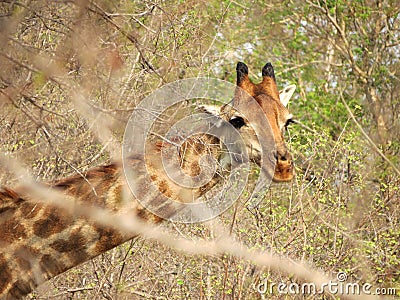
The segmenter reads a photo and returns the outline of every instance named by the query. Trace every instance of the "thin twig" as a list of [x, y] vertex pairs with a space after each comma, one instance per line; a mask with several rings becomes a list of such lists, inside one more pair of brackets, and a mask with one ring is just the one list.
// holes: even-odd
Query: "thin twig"
[[95, 13], [100, 16], [106, 21], [116, 28], [120, 33], [133, 43], [139, 53], [141, 58], [143, 62], [150, 70], [156, 74], [161, 78], [163, 78], [162, 77], [151, 64], [147, 59], [143, 51], [137, 38], [130, 33], [127, 32], [111, 18], [111, 15], [109, 14], [94, 2], [92, 1], [91, 3], [93, 7], [89, 7], [88, 9], [94, 13]]
[[400, 171], [386, 156], [378, 147], [368, 135], [364, 130], [360, 124], [356, 119], [354, 115], [345, 100], [343, 96], [343, 90], [341, 90], [339, 95], [341, 100], [348, 112], [350, 116], [362, 134], [370, 144], [372, 146], [373, 150], [377, 152], [393, 169], [398, 175], [400, 175]]

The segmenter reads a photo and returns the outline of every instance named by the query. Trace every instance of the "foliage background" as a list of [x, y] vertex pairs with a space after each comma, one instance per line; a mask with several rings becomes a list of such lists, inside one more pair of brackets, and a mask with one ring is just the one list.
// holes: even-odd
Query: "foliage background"
[[[59, 178], [105, 163], [119, 155], [112, 140], [106, 140], [103, 132], [106, 127], [117, 142], [121, 139], [125, 122], [136, 103], [165, 83], [194, 76], [210, 76], [234, 82], [236, 61], [244, 61], [250, 68], [250, 76], [255, 81], [260, 79], [262, 66], [268, 61], [273, 62], [280, 87], [294, 83], [298, 88], [289, 108], [299, 122], [288, 129], [287, 138], [295, 159], [297, 176], [293, 183], [273, 186], [259, 207], [251, 209], [240, 203], [220, 218], [231, 230], [231, 234], [251, 248], [269, 250], [287, 257], [304, 261], [333, 276], [340, 271], [345, 271], [353, 282], [369, 282], [375, 287], [395, 287], [400, 294], [400, 199], [399, 195], [400, 107], [400, 4], [396, 1], [367, 0], [271, 1], [146, 1], [0, 1], [0, 146], [3, 153], [17, 159], [41, 182]], [[27, 298], [102, 298], [235, 299], [282, 298], [278, 295], [260, 295], [253, 287], [266, 279], [273, 283], [297, 281], [294, 277], [232, 257], [193, 256], [170, 249], [154, 241], [137, 238], [52, 280]], [[214, 232], [205, 225], [163, 224], [188, 239], [214, 239]], [[5, 170], [0, 176], [1, 184], [14, 185], [19, 180]], [[76, 89], [89, 101], [86, 108], [76, 95]]]

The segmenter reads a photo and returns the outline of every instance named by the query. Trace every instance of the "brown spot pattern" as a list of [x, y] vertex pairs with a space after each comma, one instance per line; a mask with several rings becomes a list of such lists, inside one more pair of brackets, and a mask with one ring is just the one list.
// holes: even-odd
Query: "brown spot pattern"
[[99, 235], [99, 239], [97, 243], [96, 242], [95, 252], [98, 253], [102, 253], [110, 249], [111, 249], [120, 244], [124, 241], [121, 234], [117, 231], [109, 228], [100, 227], [96, 227], [95, 229]]
[[68, 257], [73, 263], [74, 266], [88, 259], [90, 257], [86, 251], [87, 247], [87, 240], [79, 231], [73, 232], [68, 240], [60, 239], [53, 242], [50, 246], [52, 248], [58, 252], [65, 253]]
[[59, 274], [67, 270], [67, 268], [62, 259], [58, 258], [57, 259], [48, 254], [45, 255], [44, 254], [40, 261], [40, 266], [43, 272], [51, 276], [53, 274]]
[[21, 214], [24, 218], [29, 219], [34, 218], [40, 210], [42, 207], [42, 205], [34, 203], [26, 202], [21, 206]]
[[26, 238], [26, 232], [24, 227], [21, 223], [20, 225], [20, 220], [13, 219], [9, 218], [1, 224], [0, 236], [0, 240], [1, 242], [12, 243], [19, 240], [19, 239]]
[[6, 260], [5, 259], [4, 255], [0, 254], [0, 294], [5, 290], [8, 284], [10, 279], [12, 278], [12, 274], [10, 269], [9, 268]]
[[30, 284], [30, 283], [23, 280], [17, 280], [13, 285], [13, 286], [10, 290], [7, 299], [20, 299], [25, 295], [32, 291], [33, 284]]
[[44, 212], [41, 220], [37, 221], [33, 226], [34, 234], [39, 237], [46, 238], [54, 234], [59, 233], [66, 228], [72, 223], [71, 217], [68, 217], [62, 210], [50, 207], [47, 207]]

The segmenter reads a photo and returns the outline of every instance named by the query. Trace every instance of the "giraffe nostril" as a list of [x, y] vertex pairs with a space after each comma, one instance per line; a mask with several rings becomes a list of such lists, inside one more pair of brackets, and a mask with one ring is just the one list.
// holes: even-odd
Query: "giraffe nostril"
[[288, 151], [282, 152], [276, 151], [275, 153], [274, 151], [274, 156], [276, 160], [276, 161], [281, 162], [286, 162], [284, 163], [289, 162], [289, 164], [291, 160], [291, 156], [289, 152]]

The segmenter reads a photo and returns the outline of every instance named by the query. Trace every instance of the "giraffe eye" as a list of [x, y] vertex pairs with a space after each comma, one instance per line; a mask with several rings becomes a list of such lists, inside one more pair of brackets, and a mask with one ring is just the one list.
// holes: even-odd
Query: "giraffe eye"
[[235, 117], [229, 120], [229, 124], [230, 122], [235, 128], [239, 129], [246, 124], [245, 123], [244, 118], [236, 116], [238, 117]]
[[287, 120], [285, 124], [285, 128], [287, 128], [291, 123], [295, 123], [295, 121], [291, 118]]

